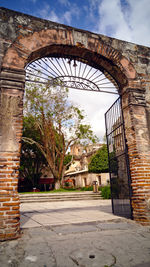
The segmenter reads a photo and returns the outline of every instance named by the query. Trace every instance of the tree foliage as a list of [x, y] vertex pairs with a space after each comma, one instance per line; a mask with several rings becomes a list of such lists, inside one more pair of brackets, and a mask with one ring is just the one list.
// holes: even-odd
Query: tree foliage
[[65, 169], [68, 166], [69, 162], [65, 163], [65, 157], [70, 146], [71, 145], [78, 141], [85, 143], [87, 140], [93, 142], [96, 140], [96, 136], [94, 136], [90, 126], [85, 124], [84, 123], [84, 117], [83, 112], [76, 106], [72, 105], [68, 100], [68, 90], [62, 86], [57, 85], [52, 87], [49, 82], [47, 85], [35, 85], [28, 83], [26, 87], [26, 93], [24, 107], [25, 105], [25, 116], [31, 119], [34, 125], [33, 129], [38, 133], [36, 137], [32, 136], [31, 138], [24, 135], [23, 141], [27, 142], [32, 145], [36, 145], [36, 146], [41, 152], [45, 158], [54, 177], [55, 185], [58, 184], [58, 188], [60, 183], [63, 178]]
[[88, 168], [89, 172], [98, 173], [104, 173], [109, 172], [108, 161], [108, 157], [107, 146], [105, 145], [103, 145], [102, 148], [99, 149], [95, 155], [93, 155], [92, 159], [91, 157], [91, 162], [89, 164]]
[[[24, 178], [25, 180], [26, 190], [32, 189], [32, 187], [36, 187], [38, 183], [39, 179], [41, 175], [41, 170], [46, 162], [45, 158], [41, 152], [35, 144], [32, 145], [28, 143], [24, 142], [23, 141], [22, 146], [20, 162], [20, 178]], [[23, 136], [33, 139], [39, 142], [40, 139], [39, 132], [35, 129], [34, 124], [34, 120], [32, 116], [27, 116], [29, 117], [24, 117], [23, 122]]]

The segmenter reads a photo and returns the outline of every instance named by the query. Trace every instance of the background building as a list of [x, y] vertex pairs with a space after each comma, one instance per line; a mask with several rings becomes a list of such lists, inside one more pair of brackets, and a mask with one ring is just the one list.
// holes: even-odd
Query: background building
[[69, 183], [71, 185], [77, 187], [82, 187], [91, 186], [95, 180], [96, 181], [97, 181], [99, 186], [103, 186], [108, 184], [109, 182], [109, 173], [89, 173], [88, 170], [88, 164], [90, 163], [91, 157], [104, 145], [102, 144], [90, 144], [85, 147], [85, 146], [78, 144], [76, 144], [71, 146], [70, 153], [73, 157], [73, 159], [72, 163], [69, 168], [65, 173], [65, 181]]

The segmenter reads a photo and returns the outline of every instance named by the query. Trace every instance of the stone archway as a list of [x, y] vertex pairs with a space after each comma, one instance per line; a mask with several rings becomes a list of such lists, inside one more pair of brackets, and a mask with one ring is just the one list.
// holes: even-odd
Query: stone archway
[[79, 57], [90, 65], [100, 69], [105, 73], [105, 70], [116, 81], [119, 87], [119, 94], [122, 95], [122, 104], [125, 121], [125, 128], [128, 146], [133, 195], [132, 202], [134, 220], [146, 225], [150, 223], [150, 216], [149, 212], [150, 206], [150, 135], [149, 131], [150, 117], [150, 90], [149, 86], [150, 76], [148, 70], [150, 48], [140, 46], [104, 36], [76, 29], [16, 12], [1, 7], [0, 11], [2, 20], [0, 37], [1, 51], [0, 57], [1, 71], [1, 104], [0, 137], [0, 187], [1, 191], [0, 195], [1, 201], [0, 212], [1, 222], [0, 239], [3, 240], [18, 238], [20, 228], [19, 221], [20, 217], [19, 212], [19, 199], [17, 190], [22, 130], [22, 123], [23, 97], [25, 81], [25, 69], [26, 64], [44, 56], [60, 56], [58, 55]]

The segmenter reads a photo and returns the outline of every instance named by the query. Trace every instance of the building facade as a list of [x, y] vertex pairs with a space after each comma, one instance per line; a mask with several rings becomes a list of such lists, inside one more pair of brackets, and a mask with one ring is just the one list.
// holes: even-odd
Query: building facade
[[85, 147], [85, 146], [79, 144], [75, 144], [71, 146], [70, 153], [73, 157], [73, 159], [72, 163], [69, 168], [65, 173], [65, 181], [69, 181], [69, 184], [75, 187], [85, 187], [92, 186], [94, 181], [96, 181], [99, 186], [103, 186], [109, 184], [109, 173], [89, 173], [88, 170], [88, 164], [90, 163], [91, 157], [104, 145], [102, 144], [90, 144]]

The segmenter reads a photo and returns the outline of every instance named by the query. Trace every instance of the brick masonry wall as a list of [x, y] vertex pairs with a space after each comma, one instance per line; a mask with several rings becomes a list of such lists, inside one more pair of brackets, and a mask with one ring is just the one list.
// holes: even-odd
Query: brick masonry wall
[[128, 94], [123, 95], [123, 111], [125, 122], [127, 143], [128, 145], [128, 151], [129, 157], [131, 178], [132, 194], [132, 198], [133, 218], [138, 222], [144, 225], [150, 225], [150, 161], [149, 138], [149, 132], [147, 122], [147, 118], [145, 105], [144, 101], [137, 103], [131, 95], [137, 91], [129, 89]]
[[9, 152], [10, 153], [0, 153], [0, 164], [1, 168], [0, 173], [0, 240], [13, 239], [19, 236], [20, 226], [19, 219], [20, 221], [19, 205], [20, 203], [18, 194], [17, 190], [18, 180], [18, 174], [19, 158], [20, 154], [13, 153]]
[[128, 144], [131, 176], [133, 196], [132, 198], [133, 214], [135, 220], [144, 224], [150, 224], [149, 210], [150, 206], [150, 103], [150, 69], [149, 64], [150, 48], [126, 42], [105, 36], [96, 34], [62, 25], [30, 16], [2, 8], [0, 8], [0, 60], [1, 82], [0, 145], [0, 157], [1, 161], [0, 176], [1, 199], [0, 210], [1, 221], [0, 240], [18, 237], [19, 233], [19, 200], [17, 192], [18, 173], [20, 153], [20, 146], [22, 131], [22, 100], [25, 81], [25, 74], [24, 69], [27, 63], [44, 56], [53, 55], [73, 56], [82, 58], [90, 65], [96, 68], [100, 68], [105, 74], [105, 70], [110, 74], [108, 78], [113, 77], [119, 86], [119, 92], [122, 96], [122, 103], [125, 122], [126, 135]]
[[[23, 79], [24, 73], [19, 73], [15, 71], [9, 71], [7, 69], [1, 73], [1, 84], [0, 107], [0, 240], [4, 240], [18, 238], [20, 231], [20, 202], [18, 192], [18, 176], [19, 172], [18, 169], [20, 165], [20, 152], [21, 146], [22, 126], [23, 96], [23, 91], [24, 81]], [[16, 76], [18, 80], [16, 84]]]

